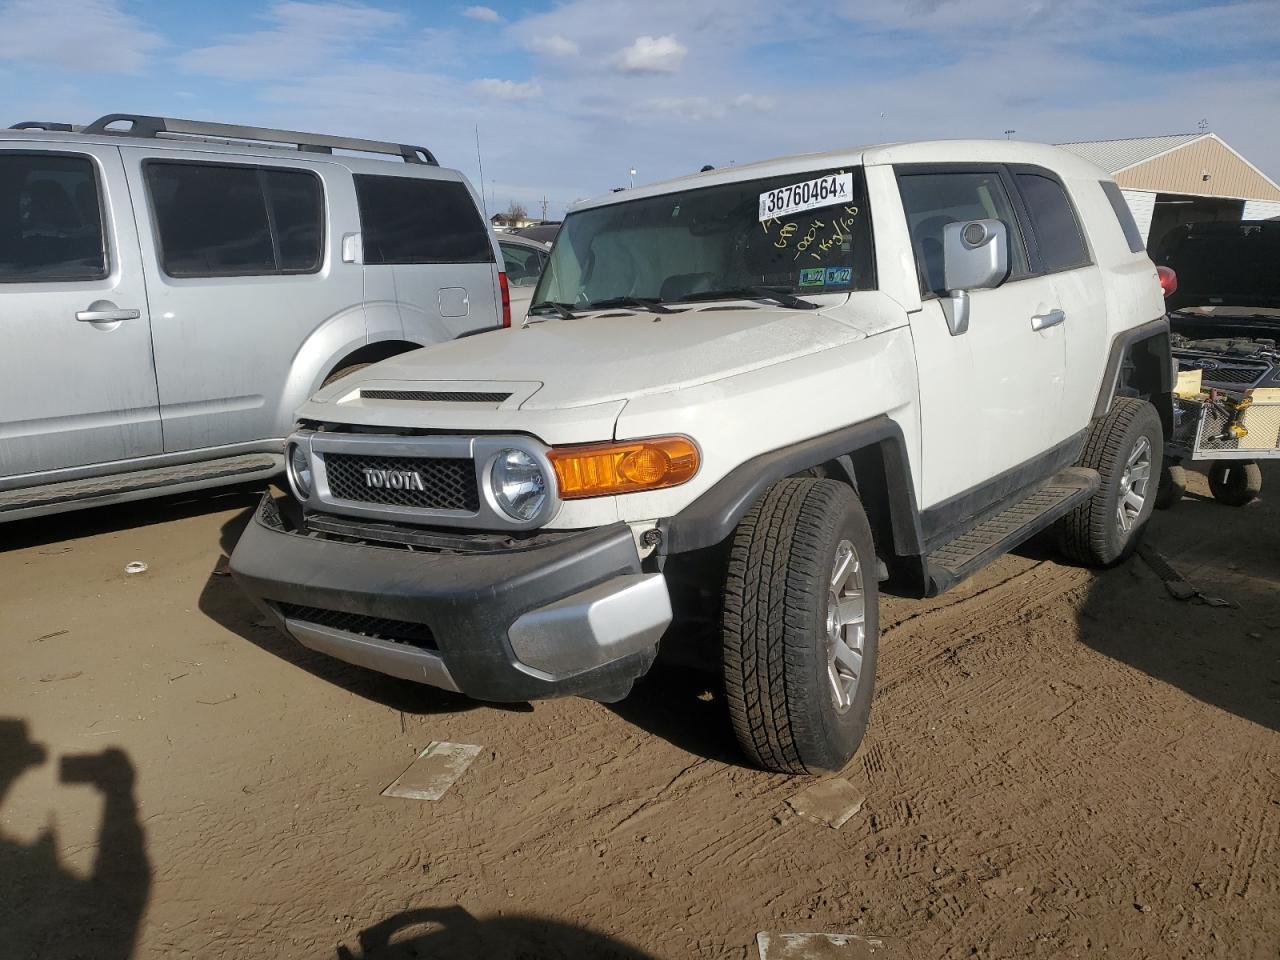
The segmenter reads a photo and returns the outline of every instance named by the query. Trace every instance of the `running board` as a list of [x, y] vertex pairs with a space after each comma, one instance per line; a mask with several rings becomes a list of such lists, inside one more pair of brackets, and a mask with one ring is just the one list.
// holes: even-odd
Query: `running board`
[[271, 477], [283, 470], [283, 457], [277, 454], [253, 453], [197, 462], [21, 488], [0, 492], [0, 522], [81, 508]]
[[943, 592], [1054, 523], [1096, 492], [1101, 482], [1100, 474], [1094, 469], [1074, 467], [1065, 470], [1033, 488], [1026, 496], [983, 520], [970, 530], [934, 550], [926, 559], [934, 596]]

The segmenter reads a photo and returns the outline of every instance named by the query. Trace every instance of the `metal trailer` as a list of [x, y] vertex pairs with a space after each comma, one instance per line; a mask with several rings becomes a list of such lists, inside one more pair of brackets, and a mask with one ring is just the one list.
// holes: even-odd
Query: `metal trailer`
[[1175, 428], [1165, 447], [1165, 463], [1157, 496], [1157, 506], [1168, 508], [1178, 501], [1185, 490], [1185, 463], [1204, 462], [1209, 464], [1208, 479], [1215, 500], [1233, 506], [1244, 506], [1258, 497], [1262, 482], [1259, 460], [1280, 459], [1280, 389], [1266, 388], [1247, 390], [1237, 393], [1214, 388], [1199, 392], [1175, 396]]

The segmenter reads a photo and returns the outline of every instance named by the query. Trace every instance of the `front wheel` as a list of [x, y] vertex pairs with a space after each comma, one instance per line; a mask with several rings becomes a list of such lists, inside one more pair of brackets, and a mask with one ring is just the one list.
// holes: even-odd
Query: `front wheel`
[[1089, 565], [1106, 567], [1123, 560], [1136, 548], [1153, 511], [1162, 462], [1163, 431], [1158, 412], [1149, 402], [1133, 398], [1116, 398], [1108, 415], [1092, 425], [1079, 465], [1097, 470], [1102, 478], [1096, 493], [1057, 523], [1059, 547], [1068, 558]]
[[731, 720], [740, 745], [754, 763], [774, 772], [797, 774], [840, 771], [853, 756], [866, 733], [872, 697], [878, 644], [878, 568], [869, 524], [859, 501], [848, 485], [829, 479], [787, 478], [773, 485], [740, 522], [731, 546], [722, 606], [723, 669]]
[[1217, 461], [1212, 464], [1208, 473], [1208, 483], [1213, 497], [1220, 502], [1232, 506], [1243, 506], [1249, 504], [1260, 495], [1262, 484], [1262, 476], [1259, 464], [1255, 461]]

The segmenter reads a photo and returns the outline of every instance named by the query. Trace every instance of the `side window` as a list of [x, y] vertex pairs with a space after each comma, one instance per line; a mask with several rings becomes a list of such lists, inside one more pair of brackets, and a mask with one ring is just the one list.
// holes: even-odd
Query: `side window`
[[478, 263], [494, 261], [488, 231], [465, 185], [455, 181], [374, 175], [355, 175], [366, 264]]
[[980, 219], [999, 219], [1008, 228], [1012, 263], [1010, 279], [1018, 279], [1029, 275], [1025, 245], [1008, 193], [999, 172], [943, 172], [913, 173], [904, 171], [899, 174], [898, 181], [920, 279], [922, 295], [945, 295], [943, 260], [943, 229], [949, 223]]
[[498, 241], [503, 258], [504, 268], [511, 286], [535, 286], [546, 260], [546, 254], [533, 248]]
[[144, 167], [160, 239], [163, 272], [177, 278], [260, 275], [313, 272], [319, 268], [323, 249], [323, 201], [318, 177], [306, 172], [247, 166], [229, 166], [201, 163], [148, 161]]
[[0, 282], [38, 282], [95, 280], [107, 276], [107, 267], [99, 190], [93, 161], [84, 155], [0, 153]]
[[1061, 184], [1053, 178], [1039, 174], [1018, 172], [1015, 176], [1018, 187], [1027, 206], [1036, 242], [1036, 246], [1045, 272], [1050, 273], [1068, 270], [1087, 265], [1091, 262], [1080, 225], [1070, 200]]
[[307, 172], [264, 168], [263, 175], [271, 209], [273, 226], [277, 237], [279, 267], [282, 272], [311, 272], [319, 269], [323, 253], [324, 233], [323, 200], [319, 178]]
[[1122, 230], [1131, 252], [1138, 253], [1145, 251], [1145, 243], [1132, 212], [1127, 203], [1119, 186], [1113, 181], [1100, 181], [1100, 185], [1110, 204]]

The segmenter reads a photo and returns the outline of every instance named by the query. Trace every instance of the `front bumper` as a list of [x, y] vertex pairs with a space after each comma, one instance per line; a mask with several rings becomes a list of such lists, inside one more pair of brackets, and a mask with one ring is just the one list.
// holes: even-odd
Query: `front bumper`
[[265, 496], [232, 555], [230, 569], [237, 582], [276, 624], [304, 645], [350, 663], [492, 701], [520, 701], [578, 694], [605, 701], [620, 699], [653, 662], [658, 642], [673, 618], [670, 599], [662, 574], [643, 572], [630, 528], [621, 523], [556, 538], [525, 548], [477, 553], [445, 553], [313, 537], [290, 529], [270, 496]]

